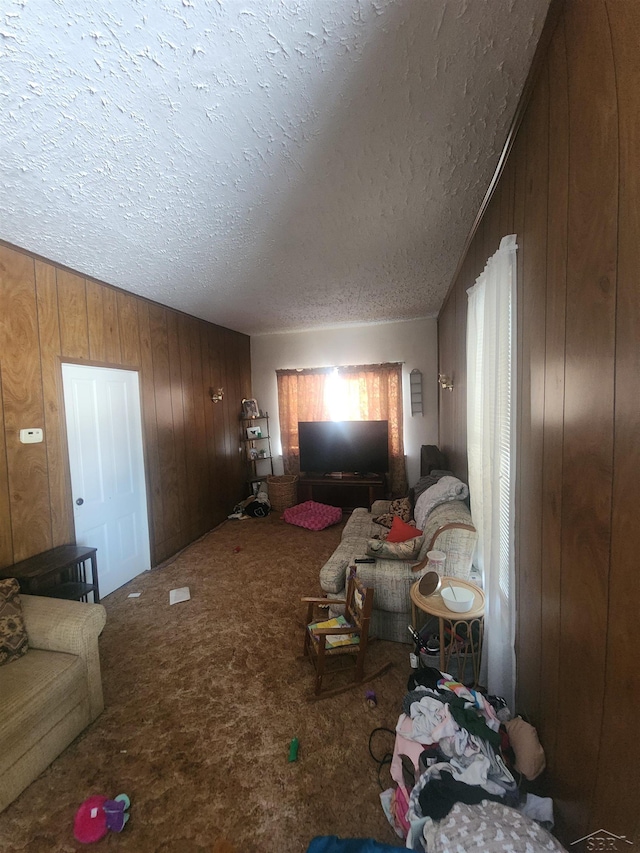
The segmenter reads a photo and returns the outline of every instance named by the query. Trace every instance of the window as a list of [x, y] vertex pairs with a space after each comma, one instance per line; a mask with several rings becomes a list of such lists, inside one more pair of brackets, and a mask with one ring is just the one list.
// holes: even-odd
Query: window
[[400, 363], [381, 364], [277, 371], [279, 414], [284, 469], [285, 473], [299, 473], [299, 450], [297, 425], [299, 421], [350, 420], [387, 420], [389, 424], [390, 490], [393, 495], [407, 494], [403, 439], [402, 367]]
[[515, 684], [515, 621], [514, 556], [515, 392], [514, 371], [515, 351], [516, 235], [502, 238], [499, 250], [489, 260], [484, 270], [468, 293], [467, 344], [467, 443], [472, 516], [479, 535], [476, 561], [483, 575], [487, 604], [482, 678], [491, 692], [503, 696], [513, 708]]

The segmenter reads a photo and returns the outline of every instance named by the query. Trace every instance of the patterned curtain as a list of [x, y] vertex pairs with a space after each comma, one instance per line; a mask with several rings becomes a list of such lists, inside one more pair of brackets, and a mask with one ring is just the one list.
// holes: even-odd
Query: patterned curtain
[[280, 429], [285, 473], [299, 473], [298, 421], [323, 421], [332, 419], [331, 400], [327, 390], [336, 373], [340, 380], [340, 420], [387, 420], [389, 425], [389, 457], [390, 461], [389, 488], [392, 496], [404, 496], [407, 492], [407, 485], [403, 437], [402, 364], [394, 363], [297, 370], [278, 370], [277, 375]]
[[288, 370], [277, 371], [279, 417], [284, 468], [285, 474], [296, 474], [300, 472], [299, 459], [299, 443], [297, 426], [299, 421], [322, 421], [331, 419], [325, 401], [325, 386], [329, 371], [325, 370], [302, 371]]

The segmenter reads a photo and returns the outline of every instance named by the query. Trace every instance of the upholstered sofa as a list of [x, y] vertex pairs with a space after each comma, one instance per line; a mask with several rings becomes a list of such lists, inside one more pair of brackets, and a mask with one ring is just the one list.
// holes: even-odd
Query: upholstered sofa
[[20, 600], [28, 637], [28, 650], [23, 656], [0, 666], [0, 812], [12, 802], [104, 709], [98, 647], [98, 639], [107, 618], [104, 606], [37, 596], [21, 595]]
[[426, 571], [427, 551], [438, 550], [446, 554], [445, 575], [465, 579], [470, 577], [477, 536], [467, 504], [460, 500], [450, 500], [437, 505], [429, 512], [423, 525], [423, 541], [415, 559], [411, 560], [375, 558], [375, 563], [355, 563], [355, 558], [367, 556], [368, 541], [389, 531], [372, 520], [388, 512], [390, 501], [375, 501], [370, 512], [364, 508], [355, 509], [346, 524], [338, 547], [322, 568], [320, 574], [320, 585], [329, 597], [343, 597], [350, 567], [355, 565], [358, 576], [365, 585], [375, 587], [371, 633], [379, 638], [399, 642], [409, 642], [408, 626], [411, 622], [410, 588]]

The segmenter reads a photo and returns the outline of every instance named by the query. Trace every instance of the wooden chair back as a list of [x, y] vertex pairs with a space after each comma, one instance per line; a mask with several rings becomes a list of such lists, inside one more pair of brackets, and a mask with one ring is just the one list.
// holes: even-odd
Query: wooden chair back
[[[322, 690], [322, 680], [327, 670], [326, 665], [327, 659], [348, 655], [355, 658], [354, 684], [360, 682], [364, 679], [364, 663], [369, 637], [369, 629], [373, 605], [374, 587], [364, 587], [353, 573], [348, 581], [345, 599], [340, 600], [308, 598], [302, 599], [308, 603], [304, 648], [304, 655], [311, 655], [316, 671], [315, 695], [318, 696]], [[317, 629], [317, 623], [312, 619], [315, 606], [344, 604], [344, 616], [349, 626], [327, 629]], [[358, 642], [334, 647], [327, 647], [327, 636], [332, 634], [356, 637]]]

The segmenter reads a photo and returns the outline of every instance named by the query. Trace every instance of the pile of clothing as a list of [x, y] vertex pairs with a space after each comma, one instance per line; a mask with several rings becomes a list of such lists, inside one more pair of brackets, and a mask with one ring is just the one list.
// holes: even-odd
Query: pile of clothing
[[232, 513], [228, 515], [228, 519], [239, 519], [251, 517], [254, 518], [263, 518], [267, 517], [271, 510], [271, 505], [266, 491], [258, 491], [256, 495], [252, 495], [236, 505]]
[[533, 780], [545, 769], [545, 757], [535, 729], [520, 717], [513, 718], [503, 699], [472, 690], [432, 667], [424, 667], [411, 674], [397, 726], [390, 774], [398, 786], [385, 792], [381, 798], [387, 817], [399, 836], [407, 839], [407, 847], [418, 852], [435, 850], [433, 839], [438, 836], [437, 829], [462, 807], [492, 808], [493, 824], [497, 815], [504, 814], [505, 826], [513, 826], [516, 808], [518, 821], [530, 822], [534, 828], [527, 835], [529, 845], [537, 834], [540, 845], [528, 849], [562, 850], [546, 830], [554, 825], [551, 800], [520, 794], [520, 783], [523, 778]]

